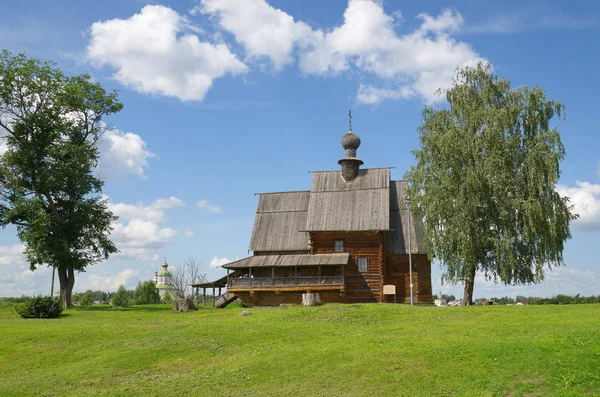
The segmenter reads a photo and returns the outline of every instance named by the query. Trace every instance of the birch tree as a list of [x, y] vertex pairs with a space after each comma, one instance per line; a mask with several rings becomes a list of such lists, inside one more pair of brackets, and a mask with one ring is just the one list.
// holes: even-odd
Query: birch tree
[[544, 269], [563, 265], [564, 242], [571, 237], [569, 225], [576, 217], [567, 198], [560, 196], [555, 190], [565, 152], [558, 129], [552, 122], [564, 116], [564, 104], [546, 97], [544, 90], [538, 87], [511, 87], [510, 81], [493, 75], [489, 64], [480, 64], [474, 68], [469, 67], [458, 69], [451, 88], [444, 93], [449, 107], [440, 109], [425, 106], [420, 132], [420, 149], [413, 151], [417, 163], [407, 174], [410, 186], [411, 210], [424, 221], [426, 242], [431, 256], [440, 261], [444, 270], [443, 281], [464, 283], [463, 305], [472, 305], [475, 273], [480, 271], [487, 279], [511, 285], [542, 282], [544, 278]]

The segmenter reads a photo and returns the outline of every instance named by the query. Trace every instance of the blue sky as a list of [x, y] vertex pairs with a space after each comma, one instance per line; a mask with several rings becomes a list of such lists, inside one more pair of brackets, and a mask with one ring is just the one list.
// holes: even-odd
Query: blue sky
[[[74, 290], [96, 289], [115, 290], [121, 282], [132, 288], [138, 280], [150, 279], [164, 257], [174, 266], [192, 255], [204, 265], [210, 279], [225, 273], [211, 265], [246, 256], [259, 192], [309, 189], [311, 170], [337, 169], [337, 161], [344, 153], [338, 141], [347, 130], [347, 110], [353, 108], [353, 128], [363, 141], [358, 154], [367, 167], [395, 167], [391, 175], [398, 180], [415, 161], [410, 151], [418, 147], [418, 131], [423, 105], [445, 106], [433, 91], [448, 86], [454, 67], [489, 60], [497, 74], [511, 79], [513, 86], [540, 85], [550, 97], [566, 103], [567, 119], [558, 123], [567, 152], [559, 192], [570, 196], [582, 218], [572, 226], [573, 239], [566, 244], [565, 259], [567, 267], [548, 273], [546, 283], [534, 286], [507, 287], [478, 281], [474, 296], [507, 295], [600, 294], [600, 272], [594, 247], [600, 236], [600, 166], [597, 101], [599, 52], [600, 6], [597, 2], [506, 1], [500, 2], [461, 1], [373, 1], [193, 0], [157, 2], [110, 0], [100, 2], [48, 1], [9, 2], [0, 15], [0, 48], [56, 62], [68, 74], [89, 73], [106, 88], [118, 90], [125, 109], [105, 122], [113, 127], [102, 142], [100, 172], [107, 180], [105, 191], [113, 210], [121, 216], [112, 234], [122, 253], [78, 276]], [[0, 296], [49, 292], [50, 270], [29, 272], [13, 227], [0, 231]], [[460, 293], [461, 286], [439, 286], [440, 269], [433, 268], [434, 291]]]

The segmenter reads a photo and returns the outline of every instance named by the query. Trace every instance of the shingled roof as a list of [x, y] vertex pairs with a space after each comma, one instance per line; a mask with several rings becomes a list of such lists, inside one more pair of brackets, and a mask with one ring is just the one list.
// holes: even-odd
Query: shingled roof
[[[390, 181], [390, 169], [362, 169], [354, 181], [345, 182], [340, 171], [321, 171], [313, 173], [312, 190], [306, 191], [271, 193], [260, 194], [249, 250], [268, 252], [309, 251], [307, 231], [387, 231], [387, 251], [392, 254], [406, 254], [408, 245], [408, 225], [405, 207], [406, 181]], [[423, 223], [418, 219], [411, 217], [411, 233], [412, 253], [427, 253], [423, 240]]]
[[305, 229], [307, 217], [310, 191], [298, 191], [296, 192], [264, 193], [259, 195], [259, 201], [249, 248], [253, 251], [291, 251], [308, 250], [308, 234], [300, 231]]
[[314, 172], [310, 197], [306, 230], [311, 231], [348, 231], [389, 230], [389, 187], [390, 173], [388, 168], [384, 169], [364, 169], [359, 171], [357, 177], [351, 181], [345, 181], [341, 171]]
[[[408, 215], [405, 202], [407, 185], [407, 181], [392, 181], [390, 185], [390, 226], [393, 231], [388, 233], [386, 246], [389, 253], [396, 254], [408, 254], [406, 249], [409, 245], [408, 230]], [[422, 221], [411, 215], [410, 230], [410, 240], [411, 252], [415, 254], [427, 254], [427, 250], [424, 244], [424, 230]]]

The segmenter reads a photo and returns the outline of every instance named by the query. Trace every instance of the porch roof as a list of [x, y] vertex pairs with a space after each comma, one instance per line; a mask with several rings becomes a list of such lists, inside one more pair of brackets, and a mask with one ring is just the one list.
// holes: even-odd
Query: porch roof
[[334, 253], [330, 254], [303, 254], [281, 255], [265, 255], [253, 256], [229, 263], [223, 266], [223, 268], [233, 269], [257, 267], [282, 267], [305, 266], [325, 266], [344, 265], [349, 262], [349, 253]]
[[190, 285], [194, 288], [223, 288], [227, 286], [227, 275], [224, 276], [214, 281], [210, 282], [204, 282]]

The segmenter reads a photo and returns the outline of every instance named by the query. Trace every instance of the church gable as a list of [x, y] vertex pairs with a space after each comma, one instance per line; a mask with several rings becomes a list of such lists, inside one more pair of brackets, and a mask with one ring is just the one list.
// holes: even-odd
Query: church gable
[[306, 230], [311, 231], [350, 231], [389, 230], [389, 188], [390, 172], [388, 168], [383, 169], [364, 169], [359, 171], [357, 177], [351, 181], [346, 181], [342, 176], [342, 171], [313, 172], [313, 180], [309, 203]]
[[260, 195], [249, 249], [253, 251], [295, 251], [308, 250], [308, 238], [307, 233], [301, 231], [305, 229], [307, 216], [310, 191], [299, 191], [297, 192], [265, 193]]

